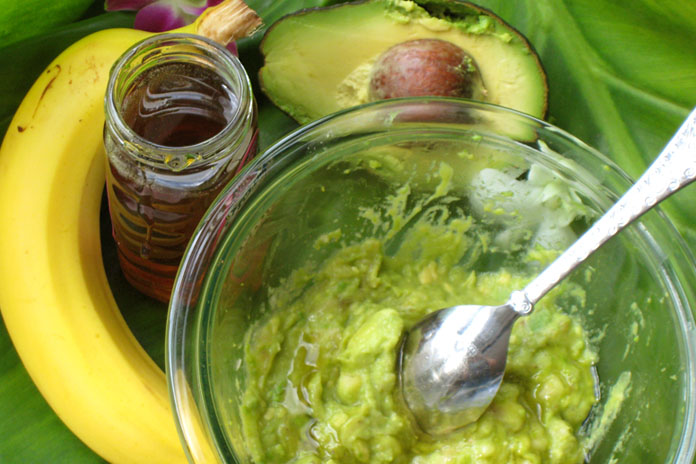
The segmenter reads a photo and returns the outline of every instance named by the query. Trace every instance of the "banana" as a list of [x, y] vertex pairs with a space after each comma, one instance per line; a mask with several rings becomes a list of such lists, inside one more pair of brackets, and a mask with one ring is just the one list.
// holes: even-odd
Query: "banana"
[[[110, 67], [123, 52], [150, 33], [126, 29], [112, 29], [95, 33], [70, 46], [48, 66], [27, 94], [16, 113], [0, 149], [0, 310], [15, 348], [35, 384], [58, 416], [82, 441], [110, 463], [186, 463], [186, 454], [179, 440], [164, 375], [139, 344], [122, 317], [107, 283], [100, 246], [99, 215], [105, 172], [102, 138], [104, 120], [103, 101]], [[230, 15], [239, 20], [239, 0], [229, 0], [204, 12], [196, 23], [179, 31], [205, 34], [223, 42], [249, 34], [256, 28], [230, 27]]]

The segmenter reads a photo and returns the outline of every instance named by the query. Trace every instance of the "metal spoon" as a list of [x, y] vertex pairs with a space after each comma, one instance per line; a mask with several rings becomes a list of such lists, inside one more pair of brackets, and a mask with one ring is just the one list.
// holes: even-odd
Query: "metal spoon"
[[518, 317], [530, 314], [538, 301], [604, 243], [656, 204], [696, 179], [696, 109], [694, 109], [674, 136], [653, 163], [630, 189], [589, 229], [572, 245], [522, 290], [513, 292], [505, 305], [498, 306], [461, 305], [434, 311], [407, 333], [401, 346], [400, 367], [401, 388], [405, 402], [420, 426], [425, 432], [435, 435], [447, 433], [477, 420], [491, 403], [499, 388], [503, 377], [512, 325]]

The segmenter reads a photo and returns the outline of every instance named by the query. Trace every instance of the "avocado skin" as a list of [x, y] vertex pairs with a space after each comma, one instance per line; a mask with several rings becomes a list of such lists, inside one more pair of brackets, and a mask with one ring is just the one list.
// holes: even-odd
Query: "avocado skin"
[[[484, 101], [512, 108], [541, 119], [547, 115], [548, 87], [545, 72], [537, 54], [527, 39], [518, 31], [492, 12], [472, 3], [456, 0], [360, 0], [327, 6], [303, 9], [282, 17], [268, 28], [261, 42], [260, 48], [265, 64], [259, 71], [259, 82], [262, 92], [279, 108], [300, 123], [304, 124], [337, 111], [370, 101], [368, 94], [370, 64], [392, 45], [414, 38], [438, 38], [446, 40], [460, 34], [451, 41], [469, 53], [488, 75], [484, 84], [494, 89], [499, 81], [501, 87], [509, 86], [505, 72], [498, 70], [497, 63], [478, 51], [472, 52], [467, 46], [468, 40], [501, 36], [495, 46], [499, 48], [506, 43], [515, 48], [520, 69], [515, 68], [511, 74], [519, 74], [525, 79], [506, 96], [504, 91], [496, 92]], [[392, 30], [402, 19], [397, 20], [390, 14], [395, 10], [411, 22], [402, 5], [414, 5], [417, 12], [414, 16], [413, 34], [407, 37], [392, 36], [383, 30]], [[469, 33], [461, 31], [457, 23], [476, 22], [477, 18], [486, 18], [486, 27], [491, 29], [490, 33], [482, 32]], [[452, 29], [445, 33], [416, 24], [423, 18], [452, 24]], [[336, 90], [346, 86], [358, 96]], [[361, 50], [357, 59], [354, 50]], [[502, 61], [509, 62], [509, 56]]]

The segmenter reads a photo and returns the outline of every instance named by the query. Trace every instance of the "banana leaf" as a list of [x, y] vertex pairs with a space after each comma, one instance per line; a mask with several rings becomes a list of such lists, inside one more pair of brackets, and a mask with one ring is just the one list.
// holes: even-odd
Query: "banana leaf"
[[[641, 173], [696, 103], [696, 3], [691, 0], [618, 0], [481, 0], [476, 2], [498, 14], [526, 35], [541, 57], [548, 74], [550, 90], [549, 120], [606, 153], [634, 177]], [[0, 323], [0, 460], [3, 464], [36, 463], [99, 463], [103, 461], [76, 438], [55, 415], [35, 388], [12, 346], [4, 326]], [[72, 42], [91, 32], [108, 27], [119, 27], [132, 25], [132, 15], [109, 13], [0, 48], [0, 134], [4, 133], [10, 118], [23, 94], [51, 59]], [[140, 295], [129, 287], [118, 270], [114, 246], [109, 235], [108, 215], [102, 214], [102, 240], [104, 259], [113, 291], [128, 323], [147, 351], [161, 367], [164, 362], [164, 329], [166, 322], [166, 307]], [[257, 36], [239, 43], [240, 57], [253, 80], [259, 106], [260, 148], [264, 148], [296, 126], [295, 122], [272, 105], [259, 91], [255, 78], [261, 63]], [[692, 185], [663, 207], [677, 224], [696, 253], [696, 208], [691, 206], [696, 187]], [[267, 25], [296, 9], [332, 3], [319, 0], [248, 0], [249, 5], [260, 13]]]
[[[7, 44], [15, 42], [39, 33], [49, 31], [56, 27], [76, 21], [94, 5], [94, 0], [63, 0], [59, 2], [47, 2], [40, 0], [0, 0], [0, 43]], [[41, 12], [37, 15], [39, 8]]]
[[[638, 177], [652, 161], [696, 104], [696, 2], [690, 0], [638, 1], [580, 0], [481, 0], [475, 2], [495, 12], [526, 35], [540, 56], [549, 78], [549, 117], [551, 122], [570, 132], [609, 156], [631, 176]], [[696, 210], [693, 199], [696, 194], [696, 186], [691, 186], [660, 206], [676, 224], [692, 250], [696, 253]]]

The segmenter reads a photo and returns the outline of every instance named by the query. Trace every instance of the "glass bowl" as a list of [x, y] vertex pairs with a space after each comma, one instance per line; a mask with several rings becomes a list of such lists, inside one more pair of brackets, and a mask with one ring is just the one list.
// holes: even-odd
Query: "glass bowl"
[[[395, 253], [424, 217], [441, 221], [470, 217], [485, 227], [490, 246], [481, 247], [475, 258], [459, 257], [482, 274], [515, 261], [530, 272], [539, 272], [544, 260], [519, 259], [536, 249], [563, 249], [630, 186], [631, 180], [609, 159], [558, 128], [509, 109], [460, 99], [419, 98], [387, 100], [343, 111], [297, 129], [264, 152], [227, 186], [205, 215], [183, 259], [172, 296], [167, 329], [167, 377], [182, 439], [191, 462], [253, 463], [243, 434], [240, 403], [245, 387], [245, 331], [261, 317], [278, 287], [303, 273], [309, 286], [313, 270], [338, 250], [371, 236], [386, 240], [386, 253]], [[584, 308], [572, 310], [587, 332], [598, 359], [595, 368], [597, 401], [577, 434], [589, 463], [692, 463], [695, 450], [695, 343], [693, 311], [696, 300], [692, 283], [696, 281], [694, 259], [669, 220], [656, 208], [609, 242], [568, 278], [584, 288]], [[503, 304], [506, 294], [502, 300], [457, 303]], [[293, 301], [306, 287], [301, 287], [285, 301]], [[445, 245], [438, 252], [445, 256], [450, 252]], [[510, 203], [510, 196], [524, 200]]]

